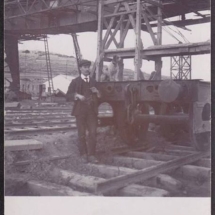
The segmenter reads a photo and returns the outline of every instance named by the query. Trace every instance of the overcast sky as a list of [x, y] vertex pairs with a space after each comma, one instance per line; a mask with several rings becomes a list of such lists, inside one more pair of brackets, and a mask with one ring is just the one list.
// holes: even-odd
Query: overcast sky
[[[167, 33], [166, 30], [170, 31], [173, 35], [177, 37], [181, 42], [185, 42], [183, 38], [178, 34], [179, 30], [189, 42], [202, 42], [206, 41], [210, 39], [210, 23], [195, 25], [186, 27], [192, 31], [183, 30], [172, 26], [164, 28], [163, 33], [162, 44], [176, 44], [179, 42]], [[96, 57], [97, 35], [97, 32], [88, 32], [84, 33], [78, 33], [78, 40], [81, 51], [83, 58], [93, 61], [95, 61]], [[51, 52], [75, 56], [72, 37], [69, 35], [61, 35], [63, 34], [54, 36], [49, 34], [49, 51]], [[202, 79], [206, 81], [210, 81], [210, 54], [204, 54], [206, 55], [192, 56], [192, 79]], [[39, 50], [44, 51], [44, 43], [41, 41], [27, 41], [19, 45], [20, 50]], [[135, 36], [133, 30], [130, 29], [125, 41], [125, 47], [134, 47], [135, 41]], [[162, 74], [170, 76], [170, 57], [162, 58], [163, 62]], [[154, 61], [145, 61], [144, 59], [142, 66], [142, 71], [150, 73], [154, 70]], [[143, 42], [144, 48], [153, 45], [152, 41], [148, 33], [142, 31], [141, 36]], [[125, 59], [124, 62], [126, 68], [134, 70], [133, 59]], [[115, 48], [113, 44], [109, 48]]]

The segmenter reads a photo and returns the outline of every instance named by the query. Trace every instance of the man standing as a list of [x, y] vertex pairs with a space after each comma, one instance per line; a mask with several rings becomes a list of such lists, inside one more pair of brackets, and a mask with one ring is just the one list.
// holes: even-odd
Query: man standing
[[[69, 86], [67, 93], [67, 100], [73, 100], [74, 102], [72, 113], [76, 118], [76, 122], [78, 131], [79, 147], [79, 151], [83, 162], [85, 163], [88, 161], [94, 163], [99, 163], [95, 156], [96, 146], [96, 134], [97, 126], [98, 104], [98, 99], [100, 96], [100, 94], [96, 87], [96, 81], [90, 77], [90, 68], [91, 62], [87, 60], [81, 60], [79, 63], [80, 72], [81, 72], [80, 76], [72, 80]], [[89, 133], [87, 144], [86, 143], [86, 133], [87, 129]]]

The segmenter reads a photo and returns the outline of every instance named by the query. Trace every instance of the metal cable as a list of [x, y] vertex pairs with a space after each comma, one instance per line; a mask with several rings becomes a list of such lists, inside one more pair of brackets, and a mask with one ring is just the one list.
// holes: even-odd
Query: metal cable
[[182, 34], [184, 33], [180, 33], [182, 32], [178, 29], [179, 28], [175, 26], [172, 22], [173, 21], [168, 20], [170, 19], [166, 17], [168, 16], [163, 12], [163, 14], [166, 18], [169, 23], [173, 25], [176, 29], [177, 30], [172, 29], [170, 26], [166, 25], [166, 27], [167, 27], [171, 30], [176, 33], [183, 38], [184, 41], [189, 43], [189, 40]]
[[[164, 31], [165, 31], [171, 36], [179, 42], [181, 43], [181, 41], [176, 37], [167, 29], [165, 27], [167, 26], [162, 26]], [[152, 16], [156, 16], [151, 12], [151, 10], [146, 8], [148, 12], [149, 12], [151, 16], [150, 16], [147, 17], [152, 21], [156, 21], [157, 20], [152, 17]]]

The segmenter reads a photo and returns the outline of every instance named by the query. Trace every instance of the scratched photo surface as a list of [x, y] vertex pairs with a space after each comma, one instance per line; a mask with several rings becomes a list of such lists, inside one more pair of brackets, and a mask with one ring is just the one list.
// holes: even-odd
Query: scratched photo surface
[[[120, 197], [120, 201], [126, 197], [166, 197], [162, 200], [181, 199], [196, 197], [208, 202], [204, 204], [199, 203], [191, 213], [200, 214], [201, 209], [194, 212], [198, 207], [206, 206], [204, 214], [209, 214], [210, 203], [211, 163], [211, 79], [210, 56], [211, 49], [210, 28], [210, 1], [205, 0], [50, 0], [4, 0], [5, 13], [4, 68], [5, 118], [5, 195], [8, 199], [6, 206], [10, 207], [10, 197], [45, 197], [50, 196], [81, 197], [87, 202], [92, 197]], [[97, 210], [94, 214], [98, 214], [103, 210]], [[8, 215], [14, 213], [8, 210]]]

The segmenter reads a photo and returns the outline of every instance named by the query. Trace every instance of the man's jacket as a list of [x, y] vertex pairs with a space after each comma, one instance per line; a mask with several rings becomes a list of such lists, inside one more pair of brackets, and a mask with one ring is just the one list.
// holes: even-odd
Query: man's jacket
[[[74, 116], [78, 115], [79, 113], [81, 102], [80, 100], [75, 100], [74, 95], [75, 97], [75, 93], [77, 93], [83, 95], [83, 92], [82, 85], [84, 82], [81, 77], [82, 76], [76, 77], [78, 78], [73, 79], [69, 86], [66, 97], [67, 99], [67, 101], [74, 101], [74, 104], [73, 109], [71, 114]], [[93, 108], [96, 114], [98, 114], [98, 99], [96, 95], [97, 94], [92, 94], [93, 98]], [[92, 87], [96, 87], [96, 81], [94, 79], [90, 78], [89, 85], [90, 83], [90, 88]]]

